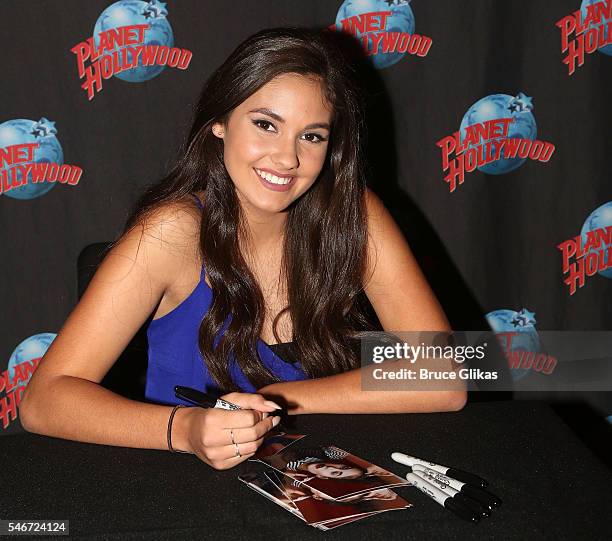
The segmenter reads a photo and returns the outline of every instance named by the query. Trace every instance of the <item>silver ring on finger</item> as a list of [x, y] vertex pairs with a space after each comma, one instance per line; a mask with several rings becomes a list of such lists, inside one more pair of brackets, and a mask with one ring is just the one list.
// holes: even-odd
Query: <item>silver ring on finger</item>
[[233, 429], [229, 429], [231, 439], [231, 443], [235, 445], [236, 445], [236, 443], [234, 437]]
[[237, 443], [234, 443], [235, 449], [235, 453], [236, 451], [235, 457], [241, 457], [241, 456], [238, 445]]

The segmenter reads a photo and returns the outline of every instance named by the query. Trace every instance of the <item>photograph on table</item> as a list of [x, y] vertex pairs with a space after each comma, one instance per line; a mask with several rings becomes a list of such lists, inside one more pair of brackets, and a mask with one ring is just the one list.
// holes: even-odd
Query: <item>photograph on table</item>
[[325, 496], [334, 499], [340, 499], [382, 488], [408, 485], [406, 480], [368, 461], [353, 455], [335, 446], [322, 446], [307, 448], [292, 446], [282, 451], [259, 460], [291, 478], [297, 484], [302, 483]]
[[[339, 509], [326, 511], [324, 507], [317, 517], [310, 510], [307, 501], [312, 495], [306, 487], [300, 489], [292, 486], [288, 477], [286, 484], [287, 492], [281, 489], [283, 476], [274, 470], [270, 470], [265, 472], [244, 474], [239, 476], [239, 480], [246, 484], [251, 489], [265, 497], [310, 525], [322, 530], [327, 530], [380, 513], [387, 509], [378, 509], [366, 512], [362, 502], [362, 509], [359, 508], [359, 504], [349, 504], [343, 505], [338, 502], [333, 503]], [[312, 520], [307, 520], [301, 512], [299, 508], [292, 500], [290, 493], [297, 500], [304, 501], [303, 505]]]
[[329, 521], [340, 521], [344, 523], [350, 519], [355, 520], [378, 513], [392, 510], [405, 509], [413, 505], [388, 488], [378, 489], [348, 497], [342, 500], [337, 500], [327, 497], [304, 484], [298, 484], [290, 478], [275, 471], [269, 471], [265, 473], [293, 503], [301, 513], [305, 520], [310, 524], [324, 523], [329, 527]]
[[[285, 495], [288, 500], [294, 498], [298, 499], [303, 496], [305, 490], [310, 490], [313, 496], [322, 497], [318, 494], [307, 487], [303, 486], [301, 489], [296, 487], [296, 483], [289, 478], [281, 474], [275, 470], [269, 469], [264, 473]], [[347, 517], [328, 520], [324, 522], [310, 524], [313, 526], [323, 530], [327, 530], [377, 514], [383, 511], [374, 511], [372, 512], [365, 512], [360, 514]], [[304, 521], [306, 520], [297, 507], [294, 502], [293, 504]]]

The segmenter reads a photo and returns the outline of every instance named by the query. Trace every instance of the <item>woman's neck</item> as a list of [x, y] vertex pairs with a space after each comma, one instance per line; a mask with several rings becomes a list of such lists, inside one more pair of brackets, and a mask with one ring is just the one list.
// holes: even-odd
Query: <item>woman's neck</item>
[[286, 212], [271, 213], [258, 210], [245, 209], [244, 213], [247, 238], [241, 240], [248, 253], [255, 254], [261, 254], [273, 252], [282, 247], [284, 241], [287, 216]]

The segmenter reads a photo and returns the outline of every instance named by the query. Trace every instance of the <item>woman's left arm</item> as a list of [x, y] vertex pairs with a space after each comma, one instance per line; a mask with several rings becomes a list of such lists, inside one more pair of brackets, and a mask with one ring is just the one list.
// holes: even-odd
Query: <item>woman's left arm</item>
[[[368, 189], [366, 196], [366, 203], [368, 222], [368, 260], [364, 289], [385, 331], [450, 331], [450, 325], [440, 305], [428, 284], [403, 235], [390, 214], [376, 195]], [[270, 399], [283, 400], [291, 414], [321, 413], [392, 413], [458, 411], [466, 404], [467, 394], [464, 390], [446, 391], [364, 391], [361, 384], [364, 370], [360, 368], [331, 376], [292, 382], [275, 383], [262, 388], [257, 391]]]

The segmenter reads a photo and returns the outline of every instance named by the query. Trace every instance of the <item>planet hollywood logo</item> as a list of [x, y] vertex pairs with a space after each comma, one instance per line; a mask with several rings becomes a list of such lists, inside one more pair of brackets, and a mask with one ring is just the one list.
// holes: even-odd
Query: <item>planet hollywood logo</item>
[[362, 42], [363, 48], [367, 56], [371, 56], [374, 66], [379, 69], [388, 67], [398, 62], [407, 54], [423, 57], [427, 55], [432, 45], [432, 39], [426, 36], [415, 34], [415, 17], [409, 4], [411, 0], [345, 0], [338, 10], [335, 24], [329, 25], [330, 29], [349, 33]]
[[57, 335], [53, 333], [41, 333], [29, 337], [18, 345], [10, 357], [7, 368], [0, 376], [0, 419], [5, 430], [16, 418], [22, 395], [33, 373], [36, 369], [40, 361]]
[[63, 150], [56, 136], [55, 123], [43, 117], [37, 121], [22, 119], [11, 120], [0, 124], [0, 193], [9, 197], [23, 200], [37, 198], [47, 193], [59, 183], [74, 186], [79, 182], [83, 171], [80, 167], [63, 163]]
[[540, 338], [535, 327], [535, 313], [524, 308], [519, 311], [504, 309], [496, 310], [488, 313], [485, 317], [496, 337], [506, 357], [514, 381], [518, 381], [531, 371], [548, 375], [553, 372], [558, 362], [557, 358], [541, 352]]
[[586, 278], [596, 274], [612, 280], [612, 201], [604, 204], [593, 211], [587, 218], [583, 225], [580, 235], [560, 243], [557, 247], [562, 253], [562, 273], [566, 276], [563, 281], [569, 288], [569, 294], [573, 295], [577, 289], [584, 287]]
[[562, 62], [567, 65], [570, 77], [576, 69], [584, 64], [586, 54], [591, 54], [597, 51], [612, 57], [612, 0], [583, 0], [580, 9], [556, 22], [556, 26], [560, 28], [561, 34], [561, 53], [567, 53]]
[[167, 18], [166, 4], [157, 0], [121, 0], [111, 5], [103, 11], [94, 26], [93, 36], [74, 46], [70, 51], [76, 55], [79, 79], [85, 79], [81, 86], [87, 93], [88, 99], [92, 100], [96, 92], [101, 92], [104, 81], [114, 76], [122, 80], [135, 83], [147, 81], [159, 75], [167, 66], [183, 70], [187, 69], [192, 58], [192, 52], [186, 49], [175, 47], [173, 32]]
[[450, 192], [455, 191], [456, 187], [464, 182], [465, 174], [477, 169], [484, 173], [497, 175], [507, 173], [519, 167], [528, 159], [544, 162], [549, 161], [555, 149], [553, 143], [536, 140], [537, 130], [535, 118], [532, 112], [534, 108], [531, 98], [521, 92], [516, 96], [501, 94], [495, 94], [484, 97], [471, 106], [462, 119], [459, 130], [439, 140], [436, 144], [441, 150], [443, 172], [447, 172], [444, 180], [448, 183]]

